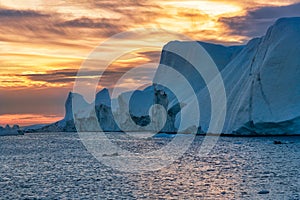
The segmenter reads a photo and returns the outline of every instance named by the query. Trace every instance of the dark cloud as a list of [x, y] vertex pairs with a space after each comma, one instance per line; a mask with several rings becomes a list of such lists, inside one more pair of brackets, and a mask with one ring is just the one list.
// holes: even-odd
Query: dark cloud
[[79, 18], [62, 22], [57, 24], [57, 26], [61, 27], [70, 28], [79, 28], [94, 29], [98, 29], [99, 31], [98, 30], [99, 35], [105, 36], [107, 37], [117, 33], [122, 32], [126, 30], [127, 26], [122, 24], [119, 24], [119, 20], [113, 19], [101, 18], [93, 19], [85, 17], [81, 17], [83, 18]]
[[[100, 41], [104, 37], [108, 37], [114, 34], [124, 31], [128, 27], [124, 25], [124, 22], [115, 19], [99, 18], [94, 19], [85, 17], [68, 20], [64, 19], [64, 14], [44, 11], [44, 13], [28, 10], [17, 10], [0, 8], [0, 39], [7, 42], [24, 43], [43, 45], [59, 46], [70, 47], [74, 46], [81, 49], [86, 48], [90, 49], [92, 48], [88, 42], [91, 39], [99, 38]], [[77, 44], [77, 41], [81, 40], [85, 37], [86, 43]]]
[[[76, 69], [66, 69], [64, 70], [58, 70], [48, 71], [47, 73], [43, 74], [38, 74], [36, 73], [20, 75], [18, 76], [26, 77], [32, 81], [39, 81], [51, 83], [72, 83], [77, 75], [77, 71]], [[83, 77], [86, 76], [95, 76], [100, 73], [99, 72], [93, 71], [85, 71], [78, 75], [79, 76]]]
[[[145, 23], [152, 23], [157, 17], [161, 17], [162, 13], [161, 8], [146, 1], [131, 1], [125, 0], [117, 3], [112, 1], [71, 1], [71, 0], [64, 3], [66, 6], [71, 5], [80, 8], [90, 9], [95, 15], [93, 18], [84, 16], [71, 19], [67, 19], [64, 17], [71, 14], [67, 12], [65, 13], [58, 12], [51, 10], [46, 10], [38, 12], [31, 10], [18, 10], [2, 8], [0, 6], [0, 39], [7, 42], [24, 43], [43, 45], [60, 46], [71, 47], [75, 45], [79, 48], [91, 49], [92, 48], [88, 42], [90, 40], [94, 41], [97, 37], [100, 41], [115, 34], [128, 30], [128, 28], [136, 27]], [[84, 43], [77, 44], [76, 41], [82, 41], [83, 37], [87, 43]], [[110, 16], [114, 14], [118, 17], [113, 18]], [[105, 13], [110, 13], [111, 15], [107, 17]]]
[[[49, 71], [44, 74], [39, 74], [35, 73], [18, 75], [26, 78], [32, 81], [44, 82], [54, 84], [72, 84], [75, 80], [83, 81], [87, 83], [89, 82], [93, 82], [93, 79], [100, 78], [100, 74], [102, 73], [100, 81], [101, 86], [108, 88], [113, 88], [119, 79], [127, 72], [135, 67], [130, 66], [126, 67], [118, 67], [112, 65], [107, 68], [104, 72], [99, 70], [92, 70], [80, 71], [80, 74], [77, 74], [78, 71], [74, 69], [70, 69], [58, 70]], [[137, 80], [144, 79], [150, 75], [154, 70], [150, 68], [148, 69], [144, 69], [139, 72], [139, 74], [133, 75], [132, 79], [133, 78]], [[155, 56], [155, 52], [152, 52], [147, 55], [150, 56]]]
[[0, 37], [2, 41], [19, 43], [40, 44], [38, 45], [52, 44], [52, 45], [56, 42], [64, 43], [63, 39], [67, 37], [68, 31], [62, 28], [54, 25], [59, 19], [59, 15], [55, 13], [46, 13], [38, 12], [30, 10], [20, 10], [6, 9], [0, 8]]
[[120, 16], [119, 20], [119, 24], [138, 25], [142, 23], [147, 23], [155, 21], [158, 18], [164, 16], [175, 17], [173, 16], [169, 16], [166, 11], [164, 13], [164, 8], [158, 5], [150, 0], [126, 0], [118, 1], [100, 0], [102, 1], [94, 0], [83, 0], [79, 1], [75, 0], [68, 0], [67, 3], [70, 4], [75, 5], [79, 7], [84, 7], [88, 9], [99, 9], [107, 11], [110, 13], [114, 13], [119, 16]]
[[248, 11], [246, 16], [226, 17], [220, 18], [219, 21], [223, 23], [229, 27], [229, 34], [240, 35], [251, 37], [255, 37], [259, 36], [264, 35], [268, 27], [272, 25], [278, 18], [300, 16], [300, 3], [296, 3], [298, 4], [293, 4], [288, 6], [272, 7], [265, 7], [254, 10]]
[[6, 18], [13, 17], [11, 18], [17, 17], [15, 18], [20, 17], [43, 17], [48, 16], [48, 15], [40, 13], [40, 12], [29, 10], [16, 10], [10, 9], [0, 8], [0, 18]]
[[[68, 7], [70, 5], [79, 9], [91, 10], [91, 14], [94, 14], [94, 18], [85, 16], [70, 18], [72, 15], [69, 11], [61, 12], [53, 10], [45, 10], [40, 12], [29, 10], [17, 10], [0, 8], [0, 39], [7, 42], [24, 43], [42, 45], [71, 47], [75, 45], [79, 48], [84, 49], [91, 49], [91, 42], [98, 38], [101, 41], [106, 38], [129, 29], [150, 24], [160, 25], [154, 21], [162, 17], [168, 17], [173, 18], [176, 16], [169, 16], [164, 10], [164, 8], [157, 5], [151, 1], [147, 0], [136, 1], [132, 0], [125, 0], [117, 2], [104, 0], [102, 1], [93, 1], [82, 0], [78, 1], [68, 0], [59, 5]], [[81, 40], [80, 44], [76, 43]], [[84, 43], [82, 42], [84, 37]]]
[[112, 28], [112, 22], [109, 22], [112, 20], [106, 19], [91, 19], [86, 17], [82, 17], [82, 18], [66, 21], [62, 23], [58, 24], [61, 26], [70, 27], [90, 28]]
[[[75, 79], [75, 78], [83, 80], [85, 79], [87, 80], [92, 77], [99, 77], [102, 72], [100, 71], [92, 70], [80, 71], [80, 74], [76, 74], [79, 72], [75, 69], [66, 69], [62, 70], [58, 70], [48, 71], [47, 73], [43, 74], [34, 73], [30, 74], [23, 74], [18, 76], [27, 77], [29, 80], [34, 81], [38, 81], [52, 83], [72, 83]], [[121, 67], [119, 68], [115, 68], [109, 69], [104, 72], [102, 76], [104, 80], [105, 79], [110, 80], [110, 82], [114, 82], [111, 80], [115, 80], [115, 77], [121, 77], [125, 72], [129, 71], [132, 67]]]

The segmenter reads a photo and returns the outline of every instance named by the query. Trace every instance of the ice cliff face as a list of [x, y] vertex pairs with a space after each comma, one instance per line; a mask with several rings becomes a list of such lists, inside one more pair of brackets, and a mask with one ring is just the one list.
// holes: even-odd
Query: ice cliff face
[[106, 106], [109, 107], [111, 106], [111, 100], [110, 95], [108, 89], [105, 88], [96, 94], [95, 103], [96, 106], [100, 106], [101, 104]]
[[[174, 53], [175, 52], [179, 52], [192, 60], [195, 59], [199, 59], [198, 51], [193, 48], [195, 42], [188, 42], [172, 41], [165, 45], [162, 51], [160, 65], [159, 65], [153, 82], [157, 83], [161, 81], [168, 85], [176, 85], [176, 88], [182, 92], [176, 94], [178, 99], [183, 99], [187, 100], [191, 95], [186, 88], [186, 84], [179, 84], [178, 79], [168, 76], [170, 74], [168, 69], [164, 66], [170, 67], [179, 72], [189, 83], [195, 91], [198, 94], [206, 85], [203, 79], [199, 73], [195, 69], [193, 65], [188, 61], [181, 57], [182, 56]], [[219, 71], [222, 71], [229, 62], [235, 58], [244, 47], [245, 46], [231, 46], [227, 47], [220, 45], [213, 44], [202, 42], [198, 42], [208, 53], [215, 63]], [[175, 96], [166, 88], [158, 85], [157, 89], [165, 90], [168, 95], [169, 102], [170, 108], [178, 103]]]
[[[231, 133], [243, 135], [282, 134], [300, 134], [300, 128], [299, 120], [300, 114], [300, 56], [300, 18], [290, 18], [288, 19], [279, 19], [268, 31], [266, 36], [250, 41], [237, 57], [230, 62], [221, 72], [224, 81], [227, 97], [227, 114], [223, 133]], [[199, 92], [198, 96], [201, 103], [201, 127], [207, 131], [210, 118], [209, 113], [210, 106], [209, 96], [204, 88]]]
[[[98, 125], [95, 121], [88, 119], [93, 116], [91, 112], [96, 112], [97, 119], [103, 129], [109, 131], [118, 131], [118, 128], [114, 122], [112, 114], [110, 107], [110, 102], [111, 102], [108, 90], [104, 89], [96, 94], [95, 102], [91, 104], [87, 103], [82, 95], [70, 92], [65, 103], [65, 116], [62, 120], [52, 124], [44, 126], [34, 130], [40, 132], [75, 132], [76, 130], [74, 119], [74, 114], [80, 126], [82, 123], [82, 127], [79, 127], [83, 130], [89, 131], [93, 131], [98, 130]], [[90, 124], [86, 123], [90, 121]], [[73, 108], [74, 104], [76, 106]]]
[[[299, 120], [300, 114], [300, 22], [300, 18], [291, 18], [287, 19], [280, 19], [268, 30], [267, 34], [256, 43], [253, 53], [245, 61], [240, 55], [236, 61], [229, 64], [222, 73], [226, 86], [228, 97], [228, 116], [225, 125], [224, 132], [234, 132], [238, 134], [300, 134], [300, 128]], [[239, 61], [246, 64], [239, 65]], [[241, 66], [244, 70], [240, 70]]]
[[[118, 109], [114, 113], [115, 120], [122, 131], [130, 132], [143, 131], [157, 132], [161, 131], [166, 132], [176, 132], [176, 128], [174, 126], [174, 121], [175, 117], [179, 110], [172, 109], [168, 109], [168, 104], [169, 104], [167, 96], [165, 92], [161, 90], [156, 90], [155, 86], [149, 86], [143, 90], [139, 90], [131, 92], [127, 92], [120, 95], [117, 100], [118, 102]], [[154, 105], [160, 105], [163, 110], [157, 109], [152, 109]], [[163, 115], [164, 110], [166, 115]]]
[[130, 115], [133, 116], [137, 117], [148, 116], [150, 107], [154, 104], [154, 96], [155, 92], [153, 86], [149, 86], [143, 90], [139, 90], [122, 93], [118, 98], [117, 100], [119, 105], [124, 108], [129, 108]]

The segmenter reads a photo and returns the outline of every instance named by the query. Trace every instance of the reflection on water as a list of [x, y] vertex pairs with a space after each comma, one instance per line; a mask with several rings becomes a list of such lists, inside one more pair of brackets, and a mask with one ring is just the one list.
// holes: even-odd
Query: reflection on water
[[[145, 172], [137, 174], [133, 174], [116, 171], [98, 162], [85, 148], [76, 133], [58, 133], [40, 134], [36, 133], [22, 136], [0, 137], [0, 192], [1, 198], [22, 199], [28, 198], [51, 199], [59, 198], [120, 199], [218, 199], [300, 199], [300, 137], [258, 138], [221, 138], [208, 157], [201, 158], [196, 155], [204, 137], [198, 135], [187, 153], [171, 165], [156, 172]], [[117, 144], [133, 152], [141, 153], [157, 149], [171, 141], [173, 136], [155, 137], [151, 139], [142, 140], [140, 139], [130, 140], [126, 137], [112, 133], [109, 137]], [[275, 140], [283, 141], [285, 144], [274, 145]], [[266, 194], [257, 194], [262, 191], [267, 191]]]

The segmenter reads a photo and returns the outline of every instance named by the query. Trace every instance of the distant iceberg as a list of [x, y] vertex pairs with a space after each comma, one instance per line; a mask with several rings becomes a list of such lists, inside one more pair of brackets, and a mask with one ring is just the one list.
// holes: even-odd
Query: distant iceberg
[[8, 125], [4, 126], [6, 127], [1, 127], [0, 125], [0, 136], [16, 135], [22, 135], [23, 133], [23, 132], [18, 125], [13, 125], [13, 127], [11, 127]]

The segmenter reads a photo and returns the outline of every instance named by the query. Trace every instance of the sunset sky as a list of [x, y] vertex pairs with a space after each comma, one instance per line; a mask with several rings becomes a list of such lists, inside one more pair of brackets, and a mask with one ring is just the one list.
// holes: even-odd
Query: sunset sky
[[[82, 63], [92, 50], [103, 41], [115, 34], [137, 28], [162, 28], [183, 34], [196, 40], [231, 45], [245, 44], [251, 38], [264, 35], [268, 27], [278, 18], [297, 16], [300, 12], [300, 0], [280, 0], [276, 1], [260, 0], [247, 1], [217, 0], [180, 1], [172, 0], [124, 0], [120, 1], [106, 0], [71, 0], [57, 1], [35, 0], [0, 0], [0, 107], [0, 125], [11, 124], [18, 124], [23, 125], [54, 122], [64, 116], [64, 103], [69, 91], [72, 91], [75, 76]], [[121, 75], [119, 74], [134, 65], [150, 62], [159, 62], [159, 51], [150, 50], [146, 52], [136, 52], [132, 55], [125, 56], [112, 64], [108, 78], [112, 81]], [[112, 87], [108, 81], [100, 87]]]

